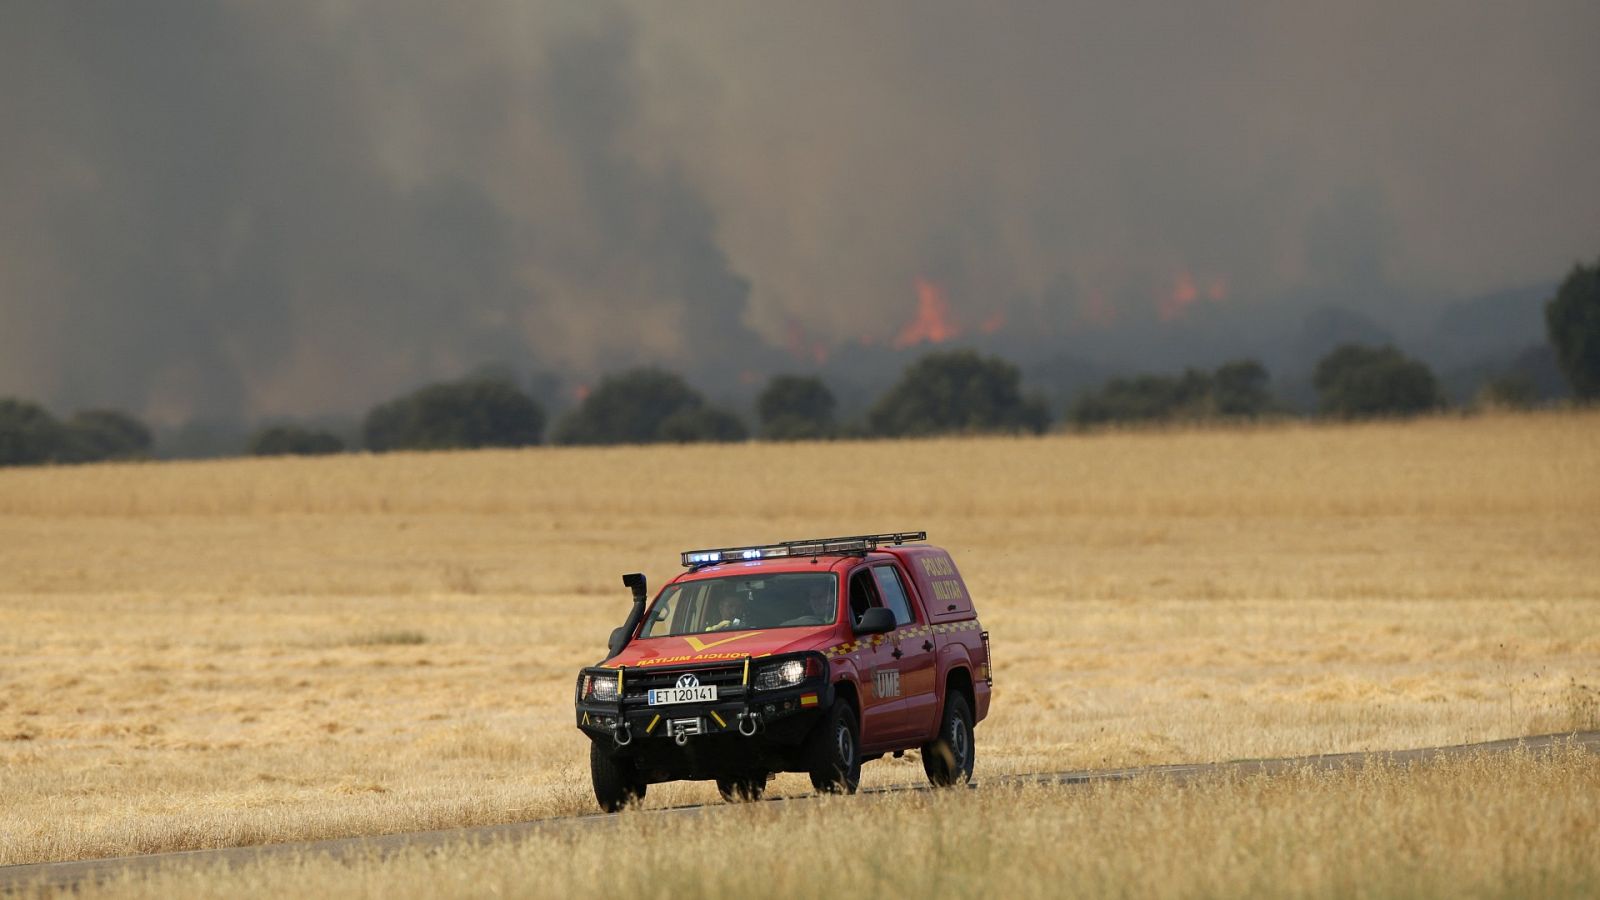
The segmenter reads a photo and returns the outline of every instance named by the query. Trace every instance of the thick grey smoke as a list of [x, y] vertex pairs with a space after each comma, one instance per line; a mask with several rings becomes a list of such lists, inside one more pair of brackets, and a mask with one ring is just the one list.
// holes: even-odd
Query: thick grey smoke
[[168, 421], [199, 412], [302, 413], [353, 410], [414, 384], [496, 362], [568, 372], [575, 380], [637, 362], [660, 362], [713, 378], [780, 368], [833, 349], [892, 343], [918, 311], [917, 282], [935, 286], [956, 327], [1025, 343], [1138, 354], [1141, 367], [1181, 363], [1209, 327], [1239, 344], [1322, 303], [1369, 312], [1552, 279], [1600, 241], [1600, 59], [1592, 51], [1600, 10], [1594, 3], [1203, 3], [591, 4], [344, 2], [65, 4], [41, 0], [0, 5], [0, 389], [66, 407], [113, 404]]

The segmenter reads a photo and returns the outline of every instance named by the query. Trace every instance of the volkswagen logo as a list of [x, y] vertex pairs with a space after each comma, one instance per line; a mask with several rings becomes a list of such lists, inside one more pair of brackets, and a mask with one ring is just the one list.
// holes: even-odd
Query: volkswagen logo
[[676, 683], [676, 687], [681, 688], [693, 688], [699, 686], [699, 681], [695, 674], [691, 673], [687, 673], [679, 677]]

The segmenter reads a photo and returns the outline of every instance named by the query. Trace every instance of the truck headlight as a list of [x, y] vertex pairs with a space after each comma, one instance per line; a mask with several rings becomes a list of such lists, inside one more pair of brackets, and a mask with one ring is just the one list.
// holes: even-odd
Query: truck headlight
[[618, 697], [617, 687], [618, 683], [615, 676], [596, 675], [585, 675], [583, 698], [587, 700], [606, 702], [615, 701]]
[[754, 685], [757, 690], [769, 690], [797, 685], [808, 678], [821, 674], [821, 664], [814, 658], [789, 660], [764, 666], [756, 671]]

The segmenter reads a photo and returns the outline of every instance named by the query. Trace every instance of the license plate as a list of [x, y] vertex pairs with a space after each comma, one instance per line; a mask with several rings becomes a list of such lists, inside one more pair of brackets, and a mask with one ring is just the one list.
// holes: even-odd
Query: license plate
[[652, 706], [684, 703], [717, 701], [717, 686], [675, 687], [649, 690], [647, 696], [647, 704]]

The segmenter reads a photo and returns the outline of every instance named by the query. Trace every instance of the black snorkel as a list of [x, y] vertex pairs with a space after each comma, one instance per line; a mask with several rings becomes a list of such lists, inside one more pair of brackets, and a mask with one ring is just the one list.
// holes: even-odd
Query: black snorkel
[[631, 573], [623, 576], [623, 584], [632, 590], [633, 606], [624, 624], [611, 633], [608, 649], [608, 656], [614, 656], [621, 652], [631, 638], [643, 615], [647, 599], [647, 582], [643, 573]]

